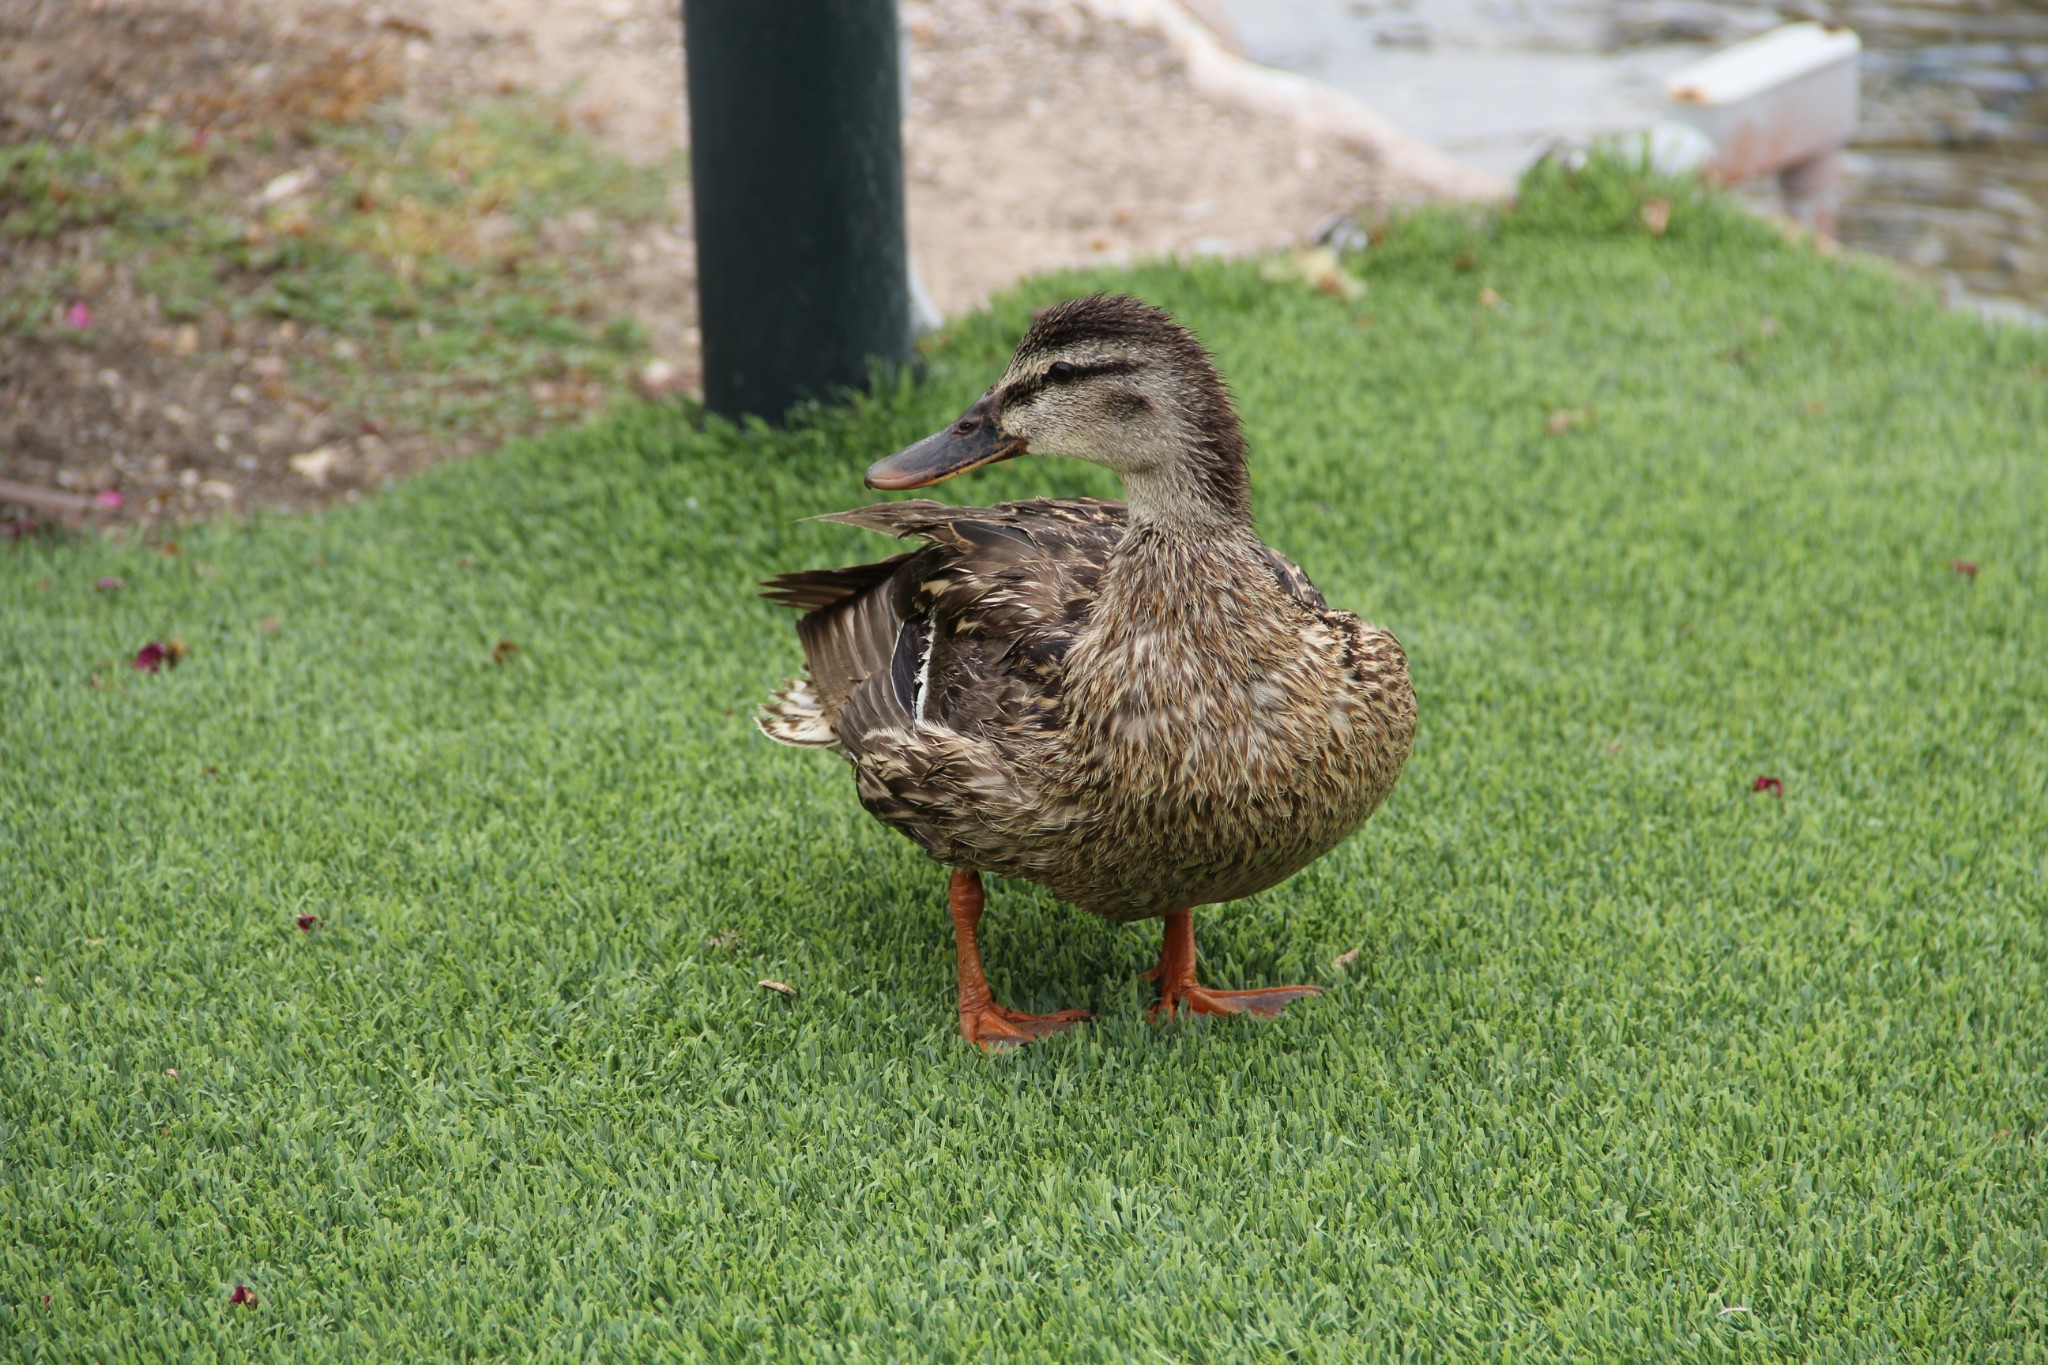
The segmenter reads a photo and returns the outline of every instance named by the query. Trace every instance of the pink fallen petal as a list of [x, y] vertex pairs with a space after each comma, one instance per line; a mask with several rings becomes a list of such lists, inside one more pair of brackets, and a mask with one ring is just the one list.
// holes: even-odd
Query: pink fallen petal
[[120, 591], [126, 586], [122, 578], [110, 575], [99, 578], [94, 586], [100, 591]]
[[75, 329], [84, 329], [90, 327], [93, 320], [91, 310], [84, 301], [74, 301], [65, 312], [65, 325]]
[[123, 494], [117, 489], [108, 489], [95, 494], [93, 500], [96, 505], [103, 508], [114, 509], [122, 508], [125, 501]]
[[160, 670], [169, 652], [163, 644], [156, 642], [150, 642], [141, 648], [135, 656], [133, 663], [134, 668], [140, 671], [154, 673]]

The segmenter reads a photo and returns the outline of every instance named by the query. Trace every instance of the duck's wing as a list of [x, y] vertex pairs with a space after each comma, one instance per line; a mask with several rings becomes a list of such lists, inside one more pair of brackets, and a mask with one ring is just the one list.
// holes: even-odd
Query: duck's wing
[[1086, 499], [1039, 499], [980, 508], [952, 507], [923, 499], [879, 504], [820, 518], [925, 542], [924, 548], [872, 564], [789, 573], [768, 581], [764, 596], [805, 612], [798, 625], [809, 678], [788, 684], [763, 713], [763, 730], [784, 742], [830, 744], [855, 752], [861, 734], [918, 721], [982, 738], [1006, 729], [1043, 727], [1056, 714], [1065, 654], [1091, 610], [1100, 575], [1126, 524], [1124, 504]]
[[762, 711], [761, 729], [782, 742], [838, 747], [854, 762], [862, 800], [873, 813], [946, 860], [990, 866], [977, 844], [1031, 819], [1034, 796], [1024, 754], [1057, 723], [1066, 653], [1090, 615], [1100, 577], [1127, 524], [1124, 504], [1086, 499], [1040, 499], [981, 508], [950, 507], [923, 499], [880, 504], [822, 518], [923, 542], [923, 548], [875, 564], [786, 574], [768, 582], [765, 596], [806, 612], [797, 624], [809, 676], [786, 685]]
[[1412, 694], [1408, 689], [1406, 656], [1395, 636], [1349, 612], [1331, 607], [1303, 569], [1269, 546], [1264, 549], [1280, 589], [1299, 604], [1315, 613], [1332, 633], [1339, 649], [1338, 664], [1371, 705], [1379, 706], [1382, 696], [1394, 697], [1396, 706], [1406, 705], [1412, 726]]
[[757, 716], [757, 725], [771, 739], [796, 746], [839, 747], [835, 723], [853, 690], [890, 660], [902, 624], [891, 583], [914, 554], [906, 552], [875, 563], [784, 574], [765, 582], [762, 596], [805, 613], [797, 625], [806, 656], [807, 675], [790, 680], [774, 692]]
[[1274, 575], [1282, 591], [1297, 602], [1317, 612], [1328, 611], [1328, 603], [1303, 569], [1269, 546], [1262, 546]]

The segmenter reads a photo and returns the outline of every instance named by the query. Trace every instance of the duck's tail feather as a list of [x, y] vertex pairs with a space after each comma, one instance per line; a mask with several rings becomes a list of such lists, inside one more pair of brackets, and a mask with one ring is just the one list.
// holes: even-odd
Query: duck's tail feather
[[772, 741], [799, 747], [835, 747], [838, 743], [838, 738], [809, 679], [800, 677], [789, 681], [775, 691], [756, 715], [756, 725]]

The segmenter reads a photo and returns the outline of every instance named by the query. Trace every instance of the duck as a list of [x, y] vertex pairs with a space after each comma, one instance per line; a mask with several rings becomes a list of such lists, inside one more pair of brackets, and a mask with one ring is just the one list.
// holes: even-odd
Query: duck
[[915, 498], [870, 505], [820, 518], [909, 541], [913, 547], [872, 563], [785, 573], [763, 583], [764, 597], [794, 610], [805, 671], [775, 690], [756, 718], [762, 733], [781, 744], [834, 750], [849, 763], [859, 804], [949, 870], [948, 904], [955, 935], [960, 1033], [988, 1051], [1060, 1034], [1091, 1017], [1084, 1009], [1028, 1014], [995, 1002], [978, 951], [986, 874], [1038, 883], [1067, 905], [1116, 922], [1163, 921], [1154, 1015], [1272, 1015], [1320, 990], [1311, 984], [1220, 990], [1199, 982], [1192, 911], [1247, 897], [1291, 877], [1360, 827], [1393, 789], [1412, 748], [1417, 713], [1405, 653], [1394, 635], [1328, 603], [1301, 568], [1259, 539], [1253, 523], [1246, 438], [1210, 351], [1165, 311], [1130, 296], [1099, 294], [1060, 302], [1035, 316], [999, 379], [945, 428], [871, 465], [864, 482], [882, 492], [916, 490], [1018, 456], [1066, 457], [1105, 466], [1120, 478], [1125, 499], [1039, 498], [974, 507]]

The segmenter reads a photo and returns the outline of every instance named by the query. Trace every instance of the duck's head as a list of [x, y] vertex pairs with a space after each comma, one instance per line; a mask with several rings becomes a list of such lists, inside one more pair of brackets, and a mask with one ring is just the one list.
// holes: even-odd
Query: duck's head
[[948, 427], [871, 466], [865, 479], [871, 487], [892, 491], [924, 487], [972, 469], [1023, 454], [1066, 456], [1104, 465], [1122, 477], [1134, 521], [1237, 525], [1249, 522], [1249, 494], [1243, 438], [1226, 390], [1204, 346], [1163, 311], [1126, 296], [1096, 295], [1064, 302], [1042, 312], [1021, 341], [1002, 378]]

